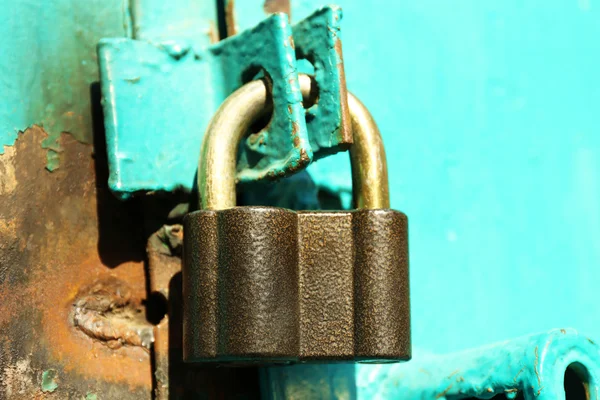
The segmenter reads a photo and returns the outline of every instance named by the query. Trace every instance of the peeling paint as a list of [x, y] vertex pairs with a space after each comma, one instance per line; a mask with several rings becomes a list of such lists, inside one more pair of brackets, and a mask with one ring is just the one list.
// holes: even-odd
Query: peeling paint
[[504, 395], [511, 400], [521, 395], [526, 399], [552, 400], [565, 398], [565, 371], [575, 364], [587, 372], [580, 375], [581, 384], [588, 388], [590, 394], [588, 398], [596, 400], [597, 396], [592, 394], [598, 390], [598, 382], [593, 378], [600, 367], [600, 348], [588, 341], [585, 336], [572, 329], [556, 329], [546, 333], [531, 335], [481, 347], [444, 355], [416, 354], [410, 363], [378, 366], [358, 365], [356, 371], [356, 382], [359, 399], [380, 398], [403, 398], [442, 399], [491, 398], [496, 395]]
[[[212, 116], [226, 96], [248, 81], [265, 75], [271, 87], [273, 110], [269, 121], [262, 130], [249, 136], [242, 148], [238, 163], [237, 179], [241, 182], [275, 179], [290, 175], [307, 166], [313, 159], [314, 151], [320, 154], [317, 158], [347, 149], [352, 141], [340, 41], [341, 8], [327, 5], [292, 27], [284, 13], [273, 14], [252, 28], [204, 49], [192, 40], [170, 40], [157, 43], [139, 40], [103, 39], [99, 45], [99, 53], [110, 176], [108, 185], [118, 197], [125, 199], [139, 192], [157, 191], [192, 190], [202, 135]], [[311, 60], [313, 64], [305, 62], [313, 70], [319, 91], [319, 101], [305, 113], [298, 82], [296, 56]], [[180, 112], [188, 109], [202, 109], [202, 113]], [[146, 135], [149, 131], [166, 132], [171, 134]], [[145, 118], [138, 118], [142, 109]], [[187, 144], [184, 149], [179, 144], [183, 142]]]
[[54, 392], [58, 387], [58, 375], [57, 371], [53, 369], [49, 369], [42, 373], [42, 379], [41, 386], [42, 392]]
[[[0, 196], [0, 315], [0, 398], [29, 399], [33, 398], [82, 399], [89, 390], [102, 399], [150, 398], [151, 384], [151, 364], [148, 350], [138, 346], [124, 346], [114, 350], [99, 341], [91, 338], [72, 325], [72, 315], [78, 292], [95, 281], [113, 277], [128, 284], [134, 302], [141, 303], [146, 295], [144, 280], [143, 242], [135, 240], [139, 237], [139, 218], [132, 208], [116, 201], [106, 188], [97, 186], [92, 146], [80, 143], [70, 135], [62, 135], [60, 141], [63, 150], [61, 167], [53, 173], [45, 172], [46, 155], [40, 144], [47, 136], [40, 127], [33, 127], [20, 136], [14, 146], [15, 154], [12, 160], [17, 184], [14, 191]], [[22, 359], [30, 359], [29, 383], [13, 379], [8, 382], [14, 395], [6, 396], [6, 371], [15, 371]], [[56, 369], [58, 387], [53, 393], [43, 393], [40, 388], [43, 370]]]
[[[239, 163], [239, 181], [260, 179], [284, 174], [297, 165], [305, 166], [312, 158], [302, 104], [302, 98], [296, 73], [294, 51], [291, 47], [282, 45], [291, 36], [291, 28], [284, 14], [274, 14], [253, 28], [204, 49], [194, 41], [176, 40], [154, 43], [139, 40], [103, 39], [98, 47], [101, 74], [108, 157], [110, 173], [109, 186], [120, 198], [126, 198], [139, 191], [171, 191], [183, 188], [189, 191], [193, 186], [202, 135], [216, 109], [228, 95], [262, 71], [272, 82], [274, 110], [269, 124], [259, 135], [258, 143], [265, 143], [257, 148], [248, 142]], [[297, 127], [297, 142], [287, 135], [269, 135], [270, 131], [292, 132], [295, 123]], [[147, 135], [148, 131], [171, 132], [171, 135]], [[190, 109], [203, 109], [202, 113], [181, 113]], [[136, 84], [123, 80], [140, 77]], [[139, 119], [140, 110], [144, 110], [145, 118]], [[187, 143], [184, 149], [179, 145], [183, 142]], [[177, 142], [170, 139], [177, 136]]]
[[[55, 144], [62, 133], [68, 133], [78, 140], [88, 144], [92, 142], [92, 123], [90, 99], [90, 85], [99, 79], [95, 46], [102, 36], [123, 36], [127, 34], [125, 16], [122, 10], [123, 0], [90, 0], [82, 2], [63, 0], [50, 2], [42, 1], [13, 1], [10, 7], [0, 7], [0, 34], [4, 53], [11, 55], [0, 59], [2, 103], [0, 101], [0, 157], [5, 151], [4, 146], [13, 146], [20, 133], [35, 125], [43, 126], [49, 136], [42, 147], [47, 149], [47, 169], [52, 171], [58, 168], [60, 148]], [[40, 23], [40, 15], [45, 20], [53, 23]]]
[[7, 195], [11, 193], [16, 189], [17, 183], [15, 173], [15, 168], [13, 160], [15, 155], [16, 151], [14, 147], [4, 147], [4, 154], [0, 156], [0, 195]]
[[60, 136], [53, 135], [55, 136], [49, 136], [43, 141], [41, 145], [43, 149], [47, 149], [46, 157], [47, 159], [46, 169], [51, 172], [55, 170], [59, 167], [60, 161], [60, 153], [62, 149], [59, 142]]
[[327, 6], [319, 9], [293, 26], [293, 48], [295, 48], [299, 72], [313, 75], [318, 87], [318, 96], [317, 103], [307, 108], [306, 113], [307, 127], [310, 134], [310, 143], [317, 160], [348, 148], [352, 142], [352, 135], [347, 98], [346, 82], [341, 43], [341, 31], [342, 9], [337, 6]]
[[5, 194], [15, 190], [16, 185], [15, 174], [15, 169], [12, 160], [15, 153], [15, 148], [14, 143], [23, 135], [28, 134], [32, 130], [40, 130], [45, 135], [44, 139], [40, 141], [40, 147], [46, 150], [46, 163], [45, 168], [51, 173], [60, 167], [60, 155], [63, 151], [61, 143], [64, 134], [50, 135], [41, 126], [33, 125], [23, 131], [19, 131], [13, 144], [3, 146], [4, 154], [0, 153], [0, 175], [7, 181], [0, 181], [0, 194]]

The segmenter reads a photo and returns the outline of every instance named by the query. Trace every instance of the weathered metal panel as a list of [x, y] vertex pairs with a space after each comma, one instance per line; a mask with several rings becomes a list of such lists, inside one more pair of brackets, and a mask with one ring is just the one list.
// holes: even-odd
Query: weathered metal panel
[[[152, 387], [149, 351], [142, 342], [150, 330], [140, 306], [146, 296], [142, 240], [139, 216], [134, 207], [117, 202], [100, 179], [106, 176], [92, 158], [92, 147], [78, 142], [69, 135], [61, 135], [58, 140], [61, 147], [61, 168], [53, 172], [45, 171], [46, 153], [40, 146], [48, 135], [36, 125], [20, 134], [14, 146], [6, 148], [0, 159], [1, 182], [0, 187], [0, 332], [0, 398], [14, 399], [42, 396], [49, 399], [82, 398], [89, 394], [104, 398], [149, 398]], [[133, 326], [123, 320], [140, 321]]]
[[370, 399], [486, 399], [495, 398], [535, 400], [595, 400], [599, 399], [600, 347], [587, 337], [571, 329], [558, 329], [546, 333], [531, 335], [486, 346], [440, 356], [423, 354], [411, 364], [382, 365], [374, 367], [357, 366], [357, 392], [359, 398]]
[[[336, 7], [324, 7], [291, 28], [284, 14], [275, 14], [249, 30], [207, 47], [206, 40], [146, 40], [104, 39], [99, 46], [100, 68], [102, 77], [110, 172], [109, 185], [119, 197], [126, 198], [138, 192], [183, 190], [188, 192], [192, 190], [202, 136], [212, 115], [228, 94], [259, 74], [266, 75], [272, 83], [273, 112], [265, 127], [249, 136], [242, 148], [238, 169], [238, 179], [243, 182], [264, 179], [276, 179], [305, 167], [313, 158], [313, 152], [317, 158], [346, 149], [352, 140], [350, 129], [340, 37], [341, 11]], [[305, 117], [296, 77], [297, 69], [313, 71], [320, 90], [317, 104], [309, 108]], [[296, 55], [305, 62], [297, 68]]]
[[98, 80], [98, 66], [95, 47], [99, 39], [106, 36], [126, 36], [129, 23], [126, 12], [127, 2], [123, 0], [51, 1], [35, 0], [31, 1], [15, 0], [3, 2], [0, 8], [0, 45], [3, 55], [0, 59], [0, 91], [2, 99], [0, 103], [0, 155], [4, 153], [4, 146], [14, 144], [18, 133], [36, 124], [43, 127], [48, 134], [41, 146], [47, 149], [47, 169], [52, 170], [58, 168], [60, 148], [59, 137], [62, 132], [68, 132], [79, 141], [92, 144], [92, 129], [90, 93], [90, 85]]
[[106, 187], [105, 156], [98, 106], [96, 42], [105, 35], [126, 35], [129, 24], [124, 1], [19, 1], [0, 6], [0, 47], [4, 50], [0, 62], [2, 103], [0, 111], [0, 398], [12, 399], [35, 398], [59, 399], [74, 398], [148, 398], [152, 389], [150, 354], [147, 348], [152, 333], [140, 305], [147, 294], [145, 288], [143, 238], [136, 208], [117, 202]]

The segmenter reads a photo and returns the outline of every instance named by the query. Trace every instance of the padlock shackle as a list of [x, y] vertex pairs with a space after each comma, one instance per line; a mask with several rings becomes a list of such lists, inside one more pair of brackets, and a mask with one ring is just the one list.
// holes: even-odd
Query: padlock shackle
[[348, 91], [348, 104], [353, 136], [353, 143], [349, 148], [352, 172], [353, 192], [353, 207], [359, 209], [386, 209], [390, 207], [387, 165], [385, 150], [380, 132], [371, 114], [362, 102]]
[[[239, 144], [255, 121], [272, 108], [267, 100], [268, 84], [263, 80], [255, 80], [246, 84], [229, 96], [217, 111], [211, 120], [204, 136], [199, 162], [198, 177], [199, 209], [218, 210], [236, 207], [236, 166]], [[389, 195], [386, 157], [380, 133], [369, 111], [354, 95], [348, 92], [348, 103], [352, 126], [354, 144], [350, 147], [353, 187], [354, 208], [379, 209], [389, 208]], [[303, 74], [298, 77], [303, 98], [308, 98], [311, 92], [312, 80], [309, 76]]]

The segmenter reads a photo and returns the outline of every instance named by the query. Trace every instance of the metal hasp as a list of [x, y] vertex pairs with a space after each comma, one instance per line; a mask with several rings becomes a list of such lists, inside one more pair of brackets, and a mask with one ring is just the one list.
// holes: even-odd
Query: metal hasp
[[[291, 28], [286, 14], [273, 14], [253, 28], [205, 48], [189, 39], [159, 40], [103, 39], [98, 46], [109, 168], [109, 187], [122, 200], [140, 192], [181, 190], [189, 192], [193, 186], [202, 136], [197, 133], [205, 131], [211, 117], [226, 97], [242, 85], [262, 75], [268, 78], [271, 96], [267, 106], [273, 108], [273, 114], [266, 127], [248, 137], [241, 149], [238, 165], [237, 179], [242, 182], [283, 177], [306, 167], [313, 159], [347, 149], [352, 140], [348, 119], [340, 36], [341, 10], [335, 6], [323, 8]], [[319, 101], [305, 113], [297, 79], [298, 71], [296, 57], [311, 61], [320, 94]]]
[[[385, 155], [378, 129], [365, 107], [354, 96], [348, 95], [355, 144], [351, 148], [357, 210], [330, 212], [293, 211], [274, 207], [235, 207], [235, 151], [247, 128], [264, 111], [269, 86], [263, 81], [253, 81], [231, 95], [213, 118], [204, 139], [199, 165], [198, 182], [201, 210], [189, 214], [184, 218], [183, 293], [184, 300], [183, 329], [184, 360], [192, 362], [275, 363], [353, 361], [386, 362], [408, 360], [411, 354], [410, 337], [407, 218], [403, 213], [389, 209]], [[314, 85], [306, 75], [300, 77], [302, 95], [309, 96]]]
[[[451, 400], [458, 399], [482, 399], [499, 398], [533, 400], [598, 400], [600, 361], [600, 347], [589, 338], [572, 329], [557, 329], [546, 333], [531, 335], [495, 344], [446, 355], [418, 355], [407, 365], [382, 366], [376, 373], [366, 366], [357, 366], [356, 377], [358, 399], [384, 398], [433, 399]], [[288, 391], [299, 385], [292, 384]]]

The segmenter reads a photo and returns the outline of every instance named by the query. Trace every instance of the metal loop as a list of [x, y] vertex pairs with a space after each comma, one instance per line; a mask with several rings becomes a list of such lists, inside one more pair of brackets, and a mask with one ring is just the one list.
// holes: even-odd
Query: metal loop
[[[198, 184], [200, 209], [218, 210], [236, 207], [236, 166], [237, 150], [240, 142], [256, 120], [271, 109], [267, 101], [267, 83], [261, 79], [248, 83], [229, 96], [214, 115], [206, 131], [202, 145], [198, 169]], [[352, 125], [354, 143], [350, 148], [352, 171], [354, 206], [358, 208], [376, 209], [389, 208], [389, 197], [386, 156], [380, 133], [369, 111], [354, 95], [348, 92], [348, 102]], [[308, 75], [299, 75], [300, 87], [304, 98], [309, 97], [313, 81]]]

